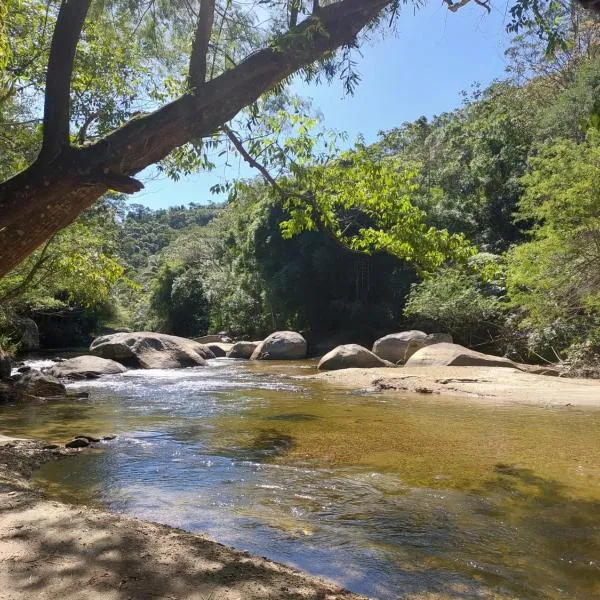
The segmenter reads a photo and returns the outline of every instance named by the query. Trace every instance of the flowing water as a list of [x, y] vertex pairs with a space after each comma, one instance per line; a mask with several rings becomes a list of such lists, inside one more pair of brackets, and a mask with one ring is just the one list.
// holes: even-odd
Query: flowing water
[[219, 541], [334, 579], [354, 591], [382, 599], [422, 597], [463, 598], [600, 599], [600, 410], [486, 405], [469, 400], [341, 390], [319, 382], [288, 377], [313, 373], [314, 363], [253, 363], [220, 359], [203, 368], [169, 371], [135, 371], [69, 386], [91, 393], [88, 399], [4, 407], [0, 413], [0, 432], [64, 441], [79, 433], [117, 434], [117, 439], [71, 458], [43, 466], [36, 480], [59, 499], [90, 504], [208, 534]]

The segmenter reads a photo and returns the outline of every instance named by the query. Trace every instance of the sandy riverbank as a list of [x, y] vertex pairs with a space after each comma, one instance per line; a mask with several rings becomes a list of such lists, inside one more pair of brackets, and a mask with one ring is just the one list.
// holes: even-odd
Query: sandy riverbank
[[348, 369], [321, 373], [315, 376], [319, 380], [357, 390], [372, 389], [382, 391], [391, 391], [460, 396], [496, 403], [516, 403], [546, 406], [565, 406], [600, 407], [600, 380], [562, 378], [543, 375], [535, 375], [511, 368], [469, 367], [404, 367], [398, 368]]
[[29, 480], [30, 473], [42, 463], [77, 451], [43, 449], [43, 443], [32, 441], [13, 441], [0, 435], [0, 599], [5, 600], [125, 600], [182, 599], [189, 600], [305, 600], [358, 600], [362, 598], [323, 580], [306, 575], [299, 571], [222, 545], [208, 539], [173, 528], [79, 506], [72, 506], [48, 500], [31, 487]]

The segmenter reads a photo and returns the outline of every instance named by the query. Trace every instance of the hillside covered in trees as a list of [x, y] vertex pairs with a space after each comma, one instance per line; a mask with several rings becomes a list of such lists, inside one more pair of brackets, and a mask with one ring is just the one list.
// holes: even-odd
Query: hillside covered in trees
[[[348, 151], [329, 145], [307, 106], [290, 97], [265, 108], [270, 117], [260, 122], [268, 142], [246, 141], [227, 129], [231, 150], [237, 150], [258, 171], [255, 181], [236, 182], [225, 205], [201, 203], [156, 211], [127, 203], [123, 194], [106, 195], [0, 281], [3, 345], [19, 346], [21, 319], [31, 317], [38, 323], [45, 346], [85, 344], [104, 327], [152, 329], [190, 337], [216, 331], [258, 338], [273, 330], [291, 328], [317, 337], [342, 332], [359, 339], [373, 339], [381, 333], [412, 327], [450, 332], [458, 342], [528, 360], [566, 361], [577, 372], [595, 373], [600, 349], [599, 213], [600, 208], [599, 23], [590, 13], [575, 11], [563, 15], [565, 42], [548, 55], [546, 44], [531, 31], [515, 37], [508, 53], [508, 77], [484, 89], [475, 86], [458, 109], [432, 118], [424, 117], [381, 133], [375, 145], [358, 142]], [[2, 137], [0, 172], [6, 177], [27, 161], [36, 133], [32, 128], [14, 125], [20, 136]], [[3, 121], [21, 121], [30, 109], [13, 98], [0, 105]], [[287, 109], [286, 125], [273, 123]]]

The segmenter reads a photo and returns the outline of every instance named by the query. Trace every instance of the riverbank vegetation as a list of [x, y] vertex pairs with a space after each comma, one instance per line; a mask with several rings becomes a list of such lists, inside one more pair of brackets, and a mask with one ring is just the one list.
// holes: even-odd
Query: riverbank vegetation
[[[254, 128], [246, 137], [239, 121], [221, 129], [221, 141], [257, 169], [255, 180], [231, 182], [229, 201], [216, 205], [200, 194], [196, 204], [155, 211], [126, 202], [124, 194], [110, 192], [0, 280], [2, 346], [19, 347], [21, 319], [31, 317], [38, 323], [45, 346], [82, 345], [101, 330], [125, 327], [156, 330], [189, 337], [217, 331], [259, 339], [273, 330], [294, 329], [320, 336], [347, 333], [354, 341], [371, 340], [385, 333], [411, 327], [451, 333], [458, 343], [528, 361], [563, 361], [575, 373], [596, 375], [600, 367], [600, 280], [598, 276], [600, 189], [600, 23], [592, 13], [570, 7], [559, 15], [560, 42], [549, 48], [531, 23], [516, 35], [507, 53], [507, 78], [484, 88], [474, 86], [458, 109], [430, 118], [424, 117], [381, 133], [376, 143], [368, 145], [360, 140], [348, 150], [344, 139], [322, 131], [309, 105], [283, 91], [259, 101], [247, 116]], [[25, 166], [40, 146], [40, 130], [27, 95], [11, 93], [0, 104], [2, 121], [9, 124], [10, 135], [0, 136], [0, 174], [4, 179]], [[189, 147], [161, 163], [163, 171], [173, 176], [211, 166], [205, 155]], [[87, 116], [101, 134], [117, 117], [100, 110]], [[142, 77], [141, 56], [123, 55], [123, 62]], [[85, 111], [96, 101], [104, 106], [108, 94], [100, 88], [99, 97], [74, 108]], [[117, 65], [107, 64], [110, 73], [120, 81]], [[129, 91], [117, 86], [121, 106]]]

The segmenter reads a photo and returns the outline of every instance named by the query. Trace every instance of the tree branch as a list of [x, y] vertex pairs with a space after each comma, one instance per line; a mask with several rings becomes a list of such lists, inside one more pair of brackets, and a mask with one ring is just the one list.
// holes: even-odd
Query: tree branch
[[203, 86], [206, 81], [207, 67], [207, 57], [212, 30], [214, 22], [215, 10], [215, 0], [201, 0], [196, 30], [191, 52], [188, 79], [190, 88], [192, 92], [196, 92]]
[[172, 150], [192, 140], [212, 135], [240, 111], [290, 75], [349, 42], [386, 7], [392, 4], [393, 0], [339, 0], [321, 8], [318, 15], [302, 22], [294, 31], [275, 40], [273, 44], [250, 55], [236, 66], [204, 84], [201, 95], [187, 94], [151, 113], [131, 119], [128, 123], [104, 137], [82, 147], [67, 147], [51, 165], [39, 160], [22, 172], [0, 185], [0, 276], [5, 274], [54, 233], [71, 222], [111, 186], [110, 182], [98, 177], [99, 173], [130, 177], [167, 156]]
[[70, 90], [75, 51], [90, 4], [92, 0], [63, 0], [59, 12], [53, 35], [47, 71], [43, 126], [43, 139], [41, 157], [45, 162], [50, 162], [59, 155], [63, 146], [69, 145]]
[[339, 237], [323, 219], [315, 199], [312, 191], [302, 194], [295, 192], [290, 193], [283, 189], [264, 166], [251, 156], [244, 146], [242, 142], [228, 126], [224, 125], [222, 129], [230, 140], [235, 148], [246, 162], [253, 168], [259, 171], [265, 180], [280, 196], [282, 200], [292, 197], [294, 197], [312, 206], [312, 218], [318, 229], [339, 246], [350, 253], [365, 255], [365, 253], [354, 249], [345, 244], [343, 239]]

